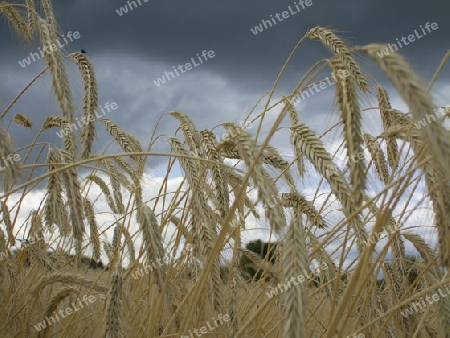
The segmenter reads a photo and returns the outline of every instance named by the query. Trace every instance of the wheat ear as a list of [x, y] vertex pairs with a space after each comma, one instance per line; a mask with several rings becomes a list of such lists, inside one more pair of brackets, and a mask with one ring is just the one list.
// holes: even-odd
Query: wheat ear
[[381, 181], [386, 184], [388, 183], [389, 173], [387, 163], [383, 152], [380, 146], [373, 136], [365, 132], [364, 137], [365, 143], [371, 155], [373, 161], [375, 165], [376, 171]]
[[23, 37], [26, 41], [31, 41], [31, 35], [29, 30], [25, 19], [18, 13], [14, 7], [14, 4], [10, 4], [3, 0], [0, 4], [0, 12], [3, 12], [6, 17], [13, 28], [17, 35]]
[[[293, 146], [295, 158], [297, 165], [297, 169], [300, 176], [301, 177], [303, 176], [305, 171], [305, 167], [303, 157], [303, 155], [299, 149]], [[292, 127], [300, 123], [300, 120], [297, 112], [293, 104], [288, 100], [287, 99], [286, 104], [289, 115]]]
[[[55, 312], [59, 304], [72, 293], [78, 293], [79, 291], [72, 287], [65, 287], [61, 289], [51, 298], [51, 299], [47, 304], [47, 305], [44, 312], [44, 320], [50, 316], [54, 312]], [[44, 331], [40, 332], [40, 337], [45, 338], [49, 337], [50, 331], [50, 325], [45, 327]]]
[[[72, 227], [73, 238], [75, 239], [76, 247], [76, 251], [78, 255], [81, 255], [81, 246], [85, 229], [83, 221], [84, 216], [83, 207], [83, 203], [81, 193], [81, 187], [78, 179], [78, 175], [75, 167], [71, 167], [63, 172], [63, 182], [66, 190], [70, 212]], [[73, 155], [63, 150], [60, 150], [60, 157], [64, 163], [73, 163], [74, 161]]]
[[[377, 87], [377, 96], [379, 104], [381, 118], [384, 130], [386, 130], [393, 125], [392, 115], [390, 113], [392, 109], [387, 91], [381, 86], [379, 84]], [[388, 162], [393, 171], [394, 170], [397, 169], [398, 165], [397, 161], [398, 155], [398, 148], [397, 143], [395, 138], [391, 137], [386, 139], [387, 144]]]
[[66, 118], [61, 116], [48, 116], [45, 120], [42, 128], [45, 130], [51, 128], [56, 127], [60, 128], [65, 148], [69, 153], [74, 153], [76, 148], [76, 143], [75, 136], [73, 132], [71, 127], [77, 125], [73, 124], [70, 124]]
[[132, 240], [132, 238], [128, 230], [124, 225], [119, 223], [118, 225], [117, 223], [115, 230], [114, 229], [113, 247], [119, 249], [120, 251], [120, 240], [119, 236], [123, 235], [125, 239], [125, 243], [127, 246], [129, 254], [130, 261], [130, 265], [134, 263], [135, 259], [135, 251], [134, 244]]
[[313, 40], [319, 41], [326, 47], [348, 68], [359, 87], [362, 91], [367, 92], [368, 90], [368, 85], [367, 81], [362, 74], [359, 66], [354, 59], [349, 49], [346, 45], [335, 33], [328, 29], [318, 26], [310, 29], [305, 36]]
[[5, 225], [6, 230], [8, 234], [8, 243], [12, 246], [14, 246], [16, 241], [15, 238], [13, 231], [13, 227], [11, 219], [10, 212], [6, 203], [2, 201], [1, 206], [2, 216], [2, 220]]
[[446, 182], [444, 171], [437, 163], [437, 159], [433, 158], [428, 158], [424, 161], [428, 154], [429, 144], [424, 142], [419, 131], [409, 126], [401, 125], [396, 125], [381, 134], [387, 136], [396, 135], [408, 141], [411, 145], [414, 151], [418, 161], [423, 161], [422, 168], [425, 175], [425, 183], [429, 193], [435, 215], [435, 223], [438, 231], [439, 255], [441, 263], [445, 266], [450, 266], [450, 247], [448, 242], [450, 237], [450, 188]]
[[83, 105], [84, 113], [83, 120], [84, 124], [80, 134], [81, 136], [81, 158], [86, 160], [90, 156], [95, 134], [95, 125], [96, 113], [98, 106], [98, 89], [93, 66], [88, 58], [84, 53], [77, 52], [69, 55], [69, 56], [78, 66], [82, 76], [84, 87], [84, 94]]
[[10, 156], [15, 153], [13, 147], [13, 145], [11, 137], [7, 131], [0, 127], [0, 162], [5, 170], [5, 174], [4, 183], [8, 182], [18, 180], [21, 174], [21, 170], [18, 161], [9, 161], [6, 165], [6, 159]]
[[326, 228], [326, 223], [322, 216], [315, 208], [312, 202], [308, 201], [304, 196], [299, 193], [284, 193], [281, 195], [281, 199], [283, 206], [288, 207], [293, 207], [298, 208], [299, 213], [305, 214], [309, 222], [313, 225], [317, 227], [322, 229]]
[[201, 148], [200, 137], [199, 133], [196, 128], [194, 124], [186, 114], [180, 111], [173, 111], [169, 113], [176, 118], [181, 122], [181, 128], [183, 132], [185, 139], [186, 143], [189, 145], [191, 152], [197, 154], [197, 151]]
[[220, 215], [224, 218], [229, 208], [230, 200], [228, 189], [227, 177], [219, 164], [223, 164], [223, 160], [217, 151], [216, 147], [215, 136], [211, 131], [207, 130], [202, 130], [200, 133], [202, 138], [205, 151], [204, 151], [208, 159], [213, 161], [217, 163], [217, 165], [213, 165], [211, 169], [212, 174], [214, 182], [214, 188], [216, 192], [217, 198], [217, 203]]
[[119, 175], [122, 173], [118, 173], [115, 166], [113, 162], [109, 160], [105, 160], [101, 162], [103, 163], [109, 175], [110, 180], [114, 198], [118, 213], [123, 214], [125, 213], [125, 208], [123, 202], [123, 197], [121, 191], [121, 180], [125, 186], [129, 186], [129, 182], [125, 179], [125, 181], [123, 177]]
[[122, 287], [123, 281], [121, 272], [121, 268], [117, 265], [111, 277], [108, 297], [107, 301], [107, 305], [105, 313], [105, 338], [118, 338], [125, 337], [123, 330], [122, 317], [123, 309], [122, 311], [123, 285]]
[[348, 68], [339, 60], [332, 60], [331, 64], [333, 71], [333, 76], [335, 79], [335, 95], [338, 102], [340, 112], [340, 116], [343, 127], [345, 146], [347, 151], [348, 165], [350, 169], [350, 182], [352, 186], [352, 191], [353, 201], [358, 208], [362, 203], [365, 186], [365, 165], [363, 156], [363, 138], [361, 124], [362, 117], [356, 93], [355, 84], [352, 76], [348, 76]]
[[309, 264], [308, 253], [306, 247], [303, 225], [300, 216], [291, 222], [286, 234], [285, 241], [282, 252], [283, 276], [289, 287], [283, 295], [285, 304], [284, 309], [285, 320], [283, 337], [292, 338], [300, 338], [307, 337], [306, 324], [307, 302], [308, 298], [308, 291], [306, 283], [300, 283], [300, 285], [290, 285], [291, 282], [309, 268]]
[[98, 226], [95, 216], [94, 209], [92, 204], [86, 197], [84, 200], [84, 209], [87, 221], [88, 221], [89, 225], [90, 239], [90, 243], [92, 243], [93, 251], [93, 258], [97, 263], [101, 258], [101, 249]]
[[41, 4], [45, 14], [46, 18], [50, 25], [55, 26], [56, 26], [56, 19], [54, 15], [53, 7], [51, 1], [52, 0], [41, 0]]
[[[114, 138], [121, 148], [126, 152], [136, 152], [135, 144], [134, 140], [131, 140], [130, 136], [120, 128], [117, 124], [112, 121], [108, 119], [102, 119], [101, 122], [105, 125], [106, 129], [110, 135]], [[140, 162], [139, 156], [133, 155], [131, 157], [138, 165]]]
[[[204, 182], [200, 177], [201, 167], [194, 161], [185, 157], [180, 157], [179, 160], [191, 189], [196, 190], [196, 195], [192, 202], [192, 214], [193, 236], [194, 242], [199, 244], [194, 246], [193, 254], [200, 258], [205, 265], [206, 261], [213, 248], [217, 234], [215, 228], [216, 223], [215, 215], [208, 204], [207, 199], [204, 193]], [[223, 302], [221, 289], [222, 285], [220, 277], [220, 262], [217, 257], [214, 261], [211, 273], [209, 292], [211, 301], [216, 312], [217, 313], [221, 311]], [[189, 154], [179, 139], [170, 137], [169, 143], [175, 154], [184, 155]]]
[[[67, 236], [70, 230], [68, 213], [63, 198], [63, 189], [62, 174], [57, 172], [49, 176], [46, 188], [48, 195], [44, 203], [44, 217], [47, 229], [50, 229], [54, 223], [57, 225], [62, 236]], [[58, 162], [58, 158], [54, 151], [50, 149], [47, 158], [48, 170], [53, 172], [56, 168], [56, 163]]]
[[99, 186], [103, 193], [104, 194], [109, 206], [113, 213], [118, 213], [114, 200], [108, 187], [105, 181], [98, 176], [94, 174], [90, 174], [87, 178], [89, 180], [95, 183]]
[[[147, 205], [143, 204], [139, 208], [137, 215], [137, 221], [140, 225], [140, 229], [143, 236], [143, 243], [147, 258], [148, 263], [155, 265], [154, 261], [163, 259], [165, 255], [163, 244], [163, 240], [159, 230], [158, 222], [154, 213]], [[164, 261], [162, 264], [158, 264], [152, 274], [154, 276], [160, 292], [162, 291], [166, 279], [167, 267], [166, 263]]]
[[35, 4], [34, 0], [25, 0], [25, 2], [27, 9], [27, 25], [30, 36], [33, 38], [36, 28], [36, 16], [37, 16], [35, 8]]
[[30, 119], [26, 116], [22, 114], [16, 114], [13, 119], [14, 122], [27, 128], [32, 128], [32, 123]]
[[[397, 53], [391, 53], [384, 57], [379, 57], [379, 53], [386, 46], [382, 45], [373, 44], [364, 46], [360, 48], [363, 52], [367, 53], [383, 71], [399, 92], [402, 97], [408, 105], [415, 121], [419, 121], [429, 116], [433, 116], [434, 112], [435, 106], [430, 95], [424, 88], [421, 80], [402, 56]], [[450, 174], [450, 169], [448, 165], [448, 160], [450, 157], [450, 146], [448, 140], [448, 133], [443, 126], [434, 119], [430, 121], [426, 127], [420, 129], [423, 136], [430, 144], [429, 150], [443, 171], [448, 175]]]
[[251, 137], [249, 133], [234, 125], [228, 123], [223, 126], [229, 130], [229, 135], [240, 155], [248, 167], [253, 167], [253, 172], [250, 174], [258, 189], [258, 199], [262, 201], [265, 205], [266, 216], [270, 221], [271, 227], [276, 233], [280, 233], [286, 224], [286, 220], [279, 198], [277, 188], [270, 177], [263, 168], [260, 162], [260, 159], [255, 158], [255, 156], [259, 151], [255, 141], [251, 139]]
[[332, 161], [330, 155], [326, 150], [321, 141], [308, 126], [304, 124], [300, 124], [292, 128], [291, 138], [291, 142], [294, 146], [299, 148], [305, 156], [309, 159], [316, 169], [327, 181], [333, 193], [337, 198], [343, 207], [343, 212], [349, 222], [353, 227], [357, 241], [359, 253], [363, 251], [364, 247], [363, 243], [367, 240], [367, 234], [362, 224], [358, 215], [350, 219], [351, 215], [355, 213], [356, 209], [351, 197], [350, 188], [342, 173]]
[[[57, 48], [50, 53], [45, 53], [45, 59], [49, 68], [50, 68], [52, 76], [52, 86], [57, 98], [57, 101], [64, 116], [70, 124], [74, 121], [74, 105], [68, 76], [65, 67], [64, 58], [60, 49]], [[40, 39], [42, 44], [42, 48], [48, 48], [48, 45], [57, 40], [55, 29], [52, 23], [39, 17], [38, 21], [40, 32]]]
[[91, 288], [99, 292], [104, 293], [108, 290], [107, 286], [93, 279], [88, 278], [74, 273], [62, 272], [54, 272], [49, 274], [43, 275], [35, 284], [30, 291], [30, 296], [35, 297], [46, 287], [55, 283], [76, 284], [84, 287], [89, 289]]

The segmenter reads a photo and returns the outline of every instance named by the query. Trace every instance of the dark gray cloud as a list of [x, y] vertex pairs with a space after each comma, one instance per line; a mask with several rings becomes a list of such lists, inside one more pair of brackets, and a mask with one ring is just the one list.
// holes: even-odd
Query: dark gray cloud
[[[121, 16], [115, 12], [132, 1], [61, 0], [53, 2], [62, 33], [78, 31], [81, 37], [66, 46], [67, 53], [84, 48], [94, 64], [99, 85], [101, 106], [106, 102], [116, 102], [120, 108], [107, 116], [138, 137], [143, 143], [147, 143], [159, 117], [168, 111], [179, 109], [189, 114], [199, 128], [208, 128], [225, 121], [239, 122], [260, 96], [270, 90], [284, 62], [298, 40], [312, 27], [319, 25], [335, 29], [352, 44], [359, 45], [375, 42], [395, 43], [395, 39], [412, 33], [427, 22], [437, 22], [440, 28], [400, 50], [425, 79], [429, 80], [449, 46], [448, 41], [450, 29], [447, 17], [450, 7], [450, 3], [441, 0], [425, 1], [372, 1], [350, 0], [342, 1], [312, 0], [312, 5], [256, 35], [250, 30], [272, 15], [288, 10], [288, 6], [295, 10], [294, 1], [278, 1], [214, 2], [203, 0], [193, 2], [177, 0], [160, 2], [139, 0], [143, 4]], [[1, 24], [0, 49], [2, 81], [0, 85], [0, 108], [4, 108], [13, 98], [43, 67], [42, 59], [23, 69], [18, 62], [37, 50], [37, 45], [28, 46], [17, 41], [2, 17]], [[47, 115], [58, 114], [50, 89], [51, 81], [47, 73], [22, 99], [11, 113], [22, 112], [32, 117], [37, 129]], [[317, 42], [306, 40], [293, 59], [279, 85], [280, 92], [289, 93], [311, 65], [322, 58], [330, 56], [329, 52]], [[333, 101], [333, 87], [298, 105], [304, 119], [319, 129], [335, 118], [329, 114], [336, 111]], [[158, 87], [152, 82], [175, 66], [188, 62], [204, 50], [214, 50], [215, 57]], [[74, 81], [73, 91], [81, 115], [82, 89], [76, 67], [69, 67], [69, 74]], [[173, 134], [178, 125], [174, 117], [164, 116], [156, 134]], [[31, 142], [35, 134], [12, 126], [16, 144], [22, 146]], [[99, 131], [96, 149], [102, 151], [106, 145], [105, 132]], [[360, 57], [363, 66], [378, 76], [380, 72], [365, 58]], [[59, 141], [52, 130], [43, 136], [44, 141]], [[366, 97], [362, 99], [368, 106], [376, 104], [373, 98]], [[166, 149], [163, 139], [155, 145], [155, 150]], [[436, 87], [441, 96], [445, 94], [439, 81]], [[450, 73], [444, 69], [442, 80]], [[401, 101], [393, 96], [393, 102]]]

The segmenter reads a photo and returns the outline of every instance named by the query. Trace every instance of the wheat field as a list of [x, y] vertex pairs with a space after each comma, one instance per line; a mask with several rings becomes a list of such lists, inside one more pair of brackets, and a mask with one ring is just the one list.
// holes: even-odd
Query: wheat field
[[[95, 66], [84, 52], [64, 53], [59, 49], [45, 55], [45, 66], [1, 113], [0, 150], [4, 186], [1, 195], [2, 226], [0, 230], [0, 337], [349, 337], [450, 337], [450, 279], [446, 272], [450, 265], [450, 170], [450, 133], [444, 126], [450, 108], [436, 106], [429, 92], [450, 57], [450, 50], [443, 58], [430, 83], [426, 85], [398, 52], [379, 58], [383, 45], [348, 46], [333, 30], [314, 26], [298, 42], [284, 64], [272, 89], [261, 98], [241, 125], [225, 121], [216, 127], [227, 131], [223, 136], [215, 129], [198, 130], [194, 121], [182, 111], [171, 111], [161, 116], [176, 125], [172, 135], [160, 135], [156, 124], [144, 144], [109, 118], [97, 118], [99, 100]], [[0, 12], [20, 41], [38, 41], [42, 47], [55, 40], [59, 28], [50, 0], [27, 0], [20, 4], [1, 2]], [[317, 76], [324, 69], [332, 73], [338, 122], [321, 135], [303, 122], [295, 108], [295, 97], [312, 86], [327, 81]], [[47, 116], [42, 126], [33, 125], [32, 118], [13, 109], [42, 75], [49, 74], [60, 115]], [[329, 58], [318, 61], [300, 80], [291, 94], [280, 94], [276, 87], [292, 57], [306, 39], [314, 41], [329, 51]], [[409, 107], [405, 113], [392, 108], [388, 91], [361, 67], [357, 59], [366, 57], [382, 71]], [[429, 227], [437, 231], [437, 243], [431, 243], [413, 228], [408, 220], [422, 209], [415, 198], [418, 194], [427, 202]], [[244, 245], [242, 235], [252, 219], [268, 224], [273, 242]], [[7, 157], [17, 152], [9, 129], [13, 122], [35, 137], [20, 162]], [[364, 129], [361, 97], [372, 96], [378, 104], [372, 110], [384, 128], [378, 136]], [[165, 157], [168, 169], [152, 186], [156, 197], [148, 198], [146, 172], [154, 157]], [[76, 64], [82, 80], [82, 102], [77, 102], [71, 90], [68, 64]], [[100, 130], [105, 131], [118, 152], [94, 151], [93, 143]], [[323, 140], [329, 133], [339, 136], [339, 152], [344, 154], [343, 164]], [[290, 158], [270, 143], [279, 134], [289, 137]], [[58, 130], [62, 141], [56, 144], [41, 143], [40, 136]], [[33, 209], [22, 225], [18, 216], [28, 198], [33, 198]], [[160, 138], [166, 139], [170, 152], [155, 152], [152, 145]], [[275, 108], [280, 113], [271, 119], [268, 133], [261, 133], [261, 126]], [[175, 184], [169, 179], [177, 166], [181, 168], [184, 176]], [[106, 205], [110, 221], [106, 226], [98, 203]], [[84, 121], [78, 131], [70, 127], [77, 121]], [[16, 246], [22, 232], [28, 239]], [[30, 160], [32, 152], [40, 153], [35, 161]], [[412, 247], [416, 255], [409, 255], [406, 247]], [[428, 121], [418, 129], [417, 121]], [[250, 132], [249, 126], [257, 126], [256, 132]], [[32, 195], [39, 188], [43, 194]]]

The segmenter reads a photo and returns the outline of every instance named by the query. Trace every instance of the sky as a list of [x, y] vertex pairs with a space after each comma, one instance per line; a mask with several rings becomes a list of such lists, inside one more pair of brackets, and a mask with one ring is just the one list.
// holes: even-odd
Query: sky
[[[271, 89], [281, 69], [293, 48], [309, 29], [319, 25], [331, 29], [351, 45], [362, 45], [370, 43], [394, 43], [428, 23], [437, 23], [439, 27], [399, 50], [427, 84], [449, 47], [450, 25], [448, 18], [450, 2], [443, 0], [410, 0], [386, 1], [351, 0], [333, 1], [329, 0], [287, 1], [248, 0], [244, 2], [206, 1], [188, 1], [58, 0], [53, 2], [56, 17], [60, 26], [60, 36], [78, 32], [79, 37], [62, 47], [66, 54], [84, 49], [94, 66], [99, 88], [99, 105], [115, 102], [119, 108], [104, 115], [134, 135], [146, 146], [156, 126], [158, 134], [173, 135], [180, 124], [173, 117], [166, 115], [158, 122], [163, 114], [177, 109], [188, 114], [199, 130], [213, 127], [224, 122], [241, 122], [257, 101]], [[23, 67], [23, 60], [39, 50], [36, 42], [29, 45], [16, 36], [2, 15], [0, 22], [0, 111], [4, 110], [14, 98], [44, 67], [44, 60], [38, 60]], [[17, 149], [32, 142], [46, 116], [59, 114], [51, 88], [51, 77], [45, 73], [24, 95], [2, 122], [6, 128], [14, 114], [21, 113], [31, 118], [34, 124], [33, 131], [12, 124], [9, 129]], [[339, 113], [334, 100], [334, 89], [329, 86], [320, 92], [295, 104], [302, 120], [319, 134], [337, 122]], [[311, 66], [321, 59], [332, 56], [319, 42], [306, 40], [300, 47], [289, 64], [277, 88], [280, 93], [289, 94]], [[393, 107], [407, 113], [407, 107], [383, 75], [366, 56], [358, 55], [357, 59], [363, 69], [388, 89]], [[448, 105], [450, 100], [448, 79], [450, 74], [450, 67], [445, 67], [431, 92], [438, 105]], [[77, 116], [81, 116], [83, 91], [78, 69], [68, 61], [68, 74], [72, 81], [72, 89], [77, 105]], [[381, 131], [377, 109], [364, 112], [363, 128], [375, 135]], [[173, 67], [191, 62], [192, 57], [198, 65], [163, 83], [157, 80], [167, 72], [174, 71]], [[99, 152], [106, 148], [111, 140], [99, 123], [97, 127], [95, 150]], [[158, 177], [164, 170], [164, 157], [149, 158], [147, 171]], [[376, 97], [372, 94], [360, 94], [362, 107], [377, 107]], [[288, 139], [281, 134], [271, 143], [283, 151], [289, 148]], [[53, 129], [41, 135], [41, 142], [61, 142]], [[168, 151], [167, 140], [163, 137], [153, 146], [152, 151]], [[256, 26], [263, 25], [262, 20], [275, 20], [276, 15], [283, 19], [272, 25], [261, 26], [256, 35]], [[264, 130], [273, 122], [279, 109], [275, 108]], [[196, 54], [206, 54], [201, 65]], [[332, 72], [328, 69], [324, 69], [321, 79]], [[264, 99], [255, 112], [260, 112], [264, 104]], [[371, 79], [371, 90], [375, 91], [375, 82]], [[325, 141], [331, 144], [338, 141], [334, 138]], [[219, 128], [217, 134], [225, 132]]]

